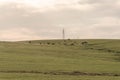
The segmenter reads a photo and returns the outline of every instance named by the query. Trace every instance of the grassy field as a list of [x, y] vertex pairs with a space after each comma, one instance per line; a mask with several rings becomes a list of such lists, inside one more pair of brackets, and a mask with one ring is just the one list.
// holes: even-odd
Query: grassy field
[[[0, 42], [0, 80], [120, 80], [120, 40], [65, 40], [66, 41], [58, 40], [38, 40], [34, 41], [30, 41], [12, 42]], [[83, 45], [80, 43], [84, 41], [86, 41], [89, 43]]]

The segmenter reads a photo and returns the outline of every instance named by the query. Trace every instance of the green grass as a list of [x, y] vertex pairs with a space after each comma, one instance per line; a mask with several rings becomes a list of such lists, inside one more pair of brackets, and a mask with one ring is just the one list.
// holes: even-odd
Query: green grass
[[102, 77], [98, 76], [70, 76], [58, 75], [60, 76], [56, 75], [57, 76], [53, 75], [49, 75], [35, 74], [0, 74], [0, 80], [120, 80], [120, 77], [113, 77], [109, 76], [111, 77], [106, 76]]
[[[120, 57], [119, 55], [120, 53], [115, 53], [120, 51], [120, 40], [68, 40], [64, 42], [65, 41], [59, 40], [39, 40], [35, 41], [32, 41], [31, 45], [30, 43], [29, 45], [28, 41], [16, 42], [0, 42], [0, 71], [29, 71], [48, 72], [72, 72], [77, 71], [91, 73], [107, 73], [120, 74]], [[120, 80], [120, 77], [110, 76], [83, 76], [65, 75], [57, 75], [47, 74], [23, 73], [4, 73], [0, 72], [0, 80]], [[82, 45], [81, 44], [82, 41], [88, 41], [89, 45], [84, 46]], [[102, 48], [112, 50], [115, 52], [108, 52], [105, 50], [96, 50]], [[74, 46], [71, 46], [72, 43], [74, 43]], [[88, 49], [90, 48], [95, 48], [93, 49]], [[54, 43], [54, 45], [51, 44]], [[50, 43], [49, 45], [47, 44]], [[41, 46], [40, 44], [41, 42]]]

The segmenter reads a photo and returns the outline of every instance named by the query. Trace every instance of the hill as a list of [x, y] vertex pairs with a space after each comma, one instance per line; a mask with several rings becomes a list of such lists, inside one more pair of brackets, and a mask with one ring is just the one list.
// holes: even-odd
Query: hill
[[[120, 64], [120, 40], [105, 40], [103, 39], [99, 40], [94, 39], [94, 40], [87, 39], [79, 40], [72, 40], [68, 39], [70, 40], [41, 40], [29, 41], [9, 42], [0, 42], [0, 80], [120, 80], [120, 68], [119, 70]], [[83, 45], [82, 42], [87, 42]]]

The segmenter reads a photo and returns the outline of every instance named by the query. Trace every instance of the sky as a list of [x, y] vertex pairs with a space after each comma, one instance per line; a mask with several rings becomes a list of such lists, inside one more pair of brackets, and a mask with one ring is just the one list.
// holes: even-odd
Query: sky
[[11, 41], [30, 40], [49, 39], [62, 39], [62, 31], [64, 28], [65, 32], [66, 39], [70, 38], [71, 39], [120, 39], [120, 0], [0, 0], [0, 41]]

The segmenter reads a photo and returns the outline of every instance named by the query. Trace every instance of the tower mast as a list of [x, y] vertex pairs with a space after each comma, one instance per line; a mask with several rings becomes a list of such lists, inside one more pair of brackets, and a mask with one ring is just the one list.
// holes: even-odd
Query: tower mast
[[65, 32], [64, 27], [62, 32], [63, 36], [63, 41], [65, 38]]

